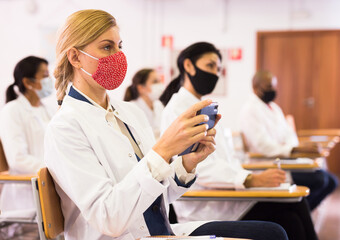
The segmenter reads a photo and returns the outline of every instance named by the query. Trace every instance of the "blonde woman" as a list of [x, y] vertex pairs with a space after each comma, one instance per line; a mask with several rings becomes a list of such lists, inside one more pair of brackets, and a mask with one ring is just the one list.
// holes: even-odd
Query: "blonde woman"
[[[197, 127], [197, 123], [207, 121], [207, 116], [202, 115], [196, 116], [196, 111], [210, 104], [210, 100], [202, 101], [191, 107], [174, 122], [155, 144], [152, 131], [144, 114], [136, 107], [130, 103], [109, 99], [106, 91], [118, 88], [124, 79], [127, 66], [125, 55], [120, 49], [121, 41], [116, 21], [110, 14], [100, 10], [84, 10], [72, 14], [61, 29], [57, 44], [57, 66], [55, 72], [57, 92], [61, 107], [49, 125], [45, 137], [45, 161], [56, 183], [56, 188], [60, 197], [65, 221], [65, 234], [66, 240], [80, 239], [84, 240], [125, 239], [136, 239], [150, 235], [189, 234], [202, 228], [212, 234], [215, 223], [198, 222], [183, 224], [173, 228], [167, 220], [168, 203], [180, 197], [195, 180], [194, 170], [197, 164], [205, 159], [214, 149], [215, 129], [207, 130], [205, 123]], [[286, 239], [284, 231], [276, 225], [261, 223], [251, 223], [237, 224], [238, 228], [224, 223], [223, 236], [232, 236], [242, 232], [251, 239], [251, 232], [261, 235], [265, 231], [276, 239]], [[197, 152], [182, 158], [176, 158], [170, 165], [170, 159], [197, 141], [202, 143]], [[73, 84], [66, 96], [66, 90], [69, 83]], [[270, 239], [268, 238], [254, 237], [253, 239]], [[215, 233], [221, 236], [221, 231]]]

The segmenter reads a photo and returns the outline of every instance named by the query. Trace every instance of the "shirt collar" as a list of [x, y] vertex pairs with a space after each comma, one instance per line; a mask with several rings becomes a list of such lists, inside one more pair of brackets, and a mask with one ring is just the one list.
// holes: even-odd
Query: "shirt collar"
[[[78, 89], [73, 85], [70, 87], [72, 88], [88, 101], [88, 102], [97, 107], [101, 109], [106, 110], [106, 112], [113, 112], [112, 106], [111, 106], [109, 97], [110, 96], [106, 95], [107, 103], [107, 109], [105, 109], [94, 101], [89, 97]], [[81, 100], [80, 98], [79, 100]]]
[[200, 100], [185, 88], [183, 87], [182, 86], [178, 92], [178, 94], [180, 97], [184, 97], [186, 100], [187, 101], [192, 105], [198, 103]]
[[260, 106], [265, 106], [267, 109], [272, 110], [273, 110], [273, 102], [270, 102], [267, 104], [254, 93], [253, 92], [252, 97], [256, 103], [262, 105]]

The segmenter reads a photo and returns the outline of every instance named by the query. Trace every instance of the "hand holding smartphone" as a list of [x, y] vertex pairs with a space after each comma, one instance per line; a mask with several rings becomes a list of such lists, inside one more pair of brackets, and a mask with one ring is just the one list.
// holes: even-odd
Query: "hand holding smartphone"
[[[203, 114], [208, 116], [209, 118], [208, 122], [202, 122], [197, 125], [208, 124], [208, 130], [214, 127], [214, 125], [216, 121], [216, 117], [218, 113], [218, 103], [216, 102], [212, 102], [209, 106], [205, 107], [198, 111], [197, 111], [196, 115], [198, 115]], [[197, 142], [178, 155], [179, 156], [181, 156], [189, 153], [194, 152], [198, 149], [199, 143]]]

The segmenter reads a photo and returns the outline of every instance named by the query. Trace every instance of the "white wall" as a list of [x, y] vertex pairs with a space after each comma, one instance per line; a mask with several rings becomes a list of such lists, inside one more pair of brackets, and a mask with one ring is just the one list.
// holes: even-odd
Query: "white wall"
[[13, 81], [12, 74], [15, 64], [24, 57], [32, 54], [47, 58], [50, 62], [50, 68], [52, 74], [54, 61], [54, 46], [55, 32], [69, 14], [77, 10], [88, 8], [104, 9], [115, 16], [121, 29], [121, 36], [123, 40], [123, 50], [126, 54], [128, 59], [128, 71], [126, 79], [122, 86], [110, 94], [121, 98], [133, 75], [140, 67], [152, 67], [159, 66], [162, 62], [161, 35], [166, 34], [174, 35], [174, 49], [181, 49], [197, 41], [208, 41], [223, 49], [238, 47], [243, 48], [243, 59], [239, 61], [227, 61], [227, 93], [225, 97], [217, 97], [223, 117], [222, 124], [237, 130], [237, 114], [251, 92], [250, 80], [255, 70], [256, 42], [256, 32], [262, 30], [332, 29], [340, 29], [340, 1], [336, 0], [241, 0], [116, 0], [58, 0], [0, 0], [0, 90], [1, 94], [0, 107], [4, 104], [5, 89]]

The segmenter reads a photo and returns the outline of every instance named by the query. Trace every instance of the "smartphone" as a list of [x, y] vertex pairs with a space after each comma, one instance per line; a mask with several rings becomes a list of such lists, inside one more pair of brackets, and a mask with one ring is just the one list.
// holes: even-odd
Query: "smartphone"
[[[209, 118], [208, 122], [203, 122], [196, 125], [208, 124], [208, 130], [212, 128], [213, 128], [214, 125], [216, 121], [216, 117], [218, 113], [218, 103], [216, 102], [212, 102], [209, 106], [205, 107], [198, 111], [197, 111], [196, 115], [198, 115], [203, 114], [208, 116]], [[189, 147], [184, 151], [177, 156], [181, 156], [189, 153], [194, 152], [198, 149], [199, 143], [195, 143]]]

